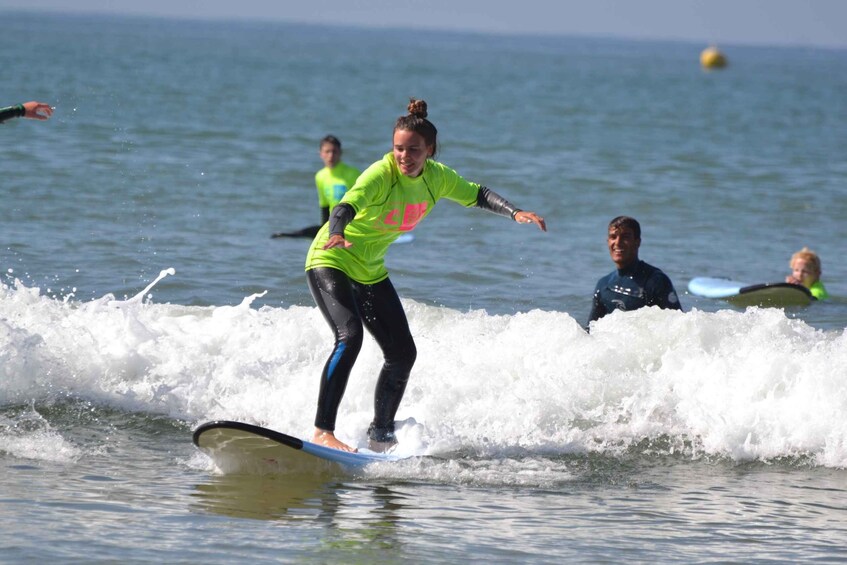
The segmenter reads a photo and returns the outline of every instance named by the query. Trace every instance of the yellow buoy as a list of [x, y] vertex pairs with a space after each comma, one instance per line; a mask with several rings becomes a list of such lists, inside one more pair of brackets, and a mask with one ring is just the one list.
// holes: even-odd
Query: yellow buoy
[[705, 68], [724, 68], [727, 64], [727, 60], [723, 53], [713, 46], [710, 46], [702, 51], [700, 58], [701, 65]]

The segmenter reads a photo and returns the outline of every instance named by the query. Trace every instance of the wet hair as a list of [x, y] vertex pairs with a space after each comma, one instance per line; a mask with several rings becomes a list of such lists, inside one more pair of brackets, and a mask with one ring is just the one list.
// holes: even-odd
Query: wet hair
[[407, 108], [408, 114], [398, 118], [395, 124], [393, 132], [400, 130], [415, 132], [422, 136], [427, 147], [432, 147], [432, 154], [429, 158], [434, 158], [437, 152], [437, 129], [427, 118], [428, 113], [427, 108], [427, 103], [423, 100], [411, 98]]
[[799, 259], [805, 260], [807, 264], [814, 272], [818, 276], [822, 275], [821, 262], [819, 256], [815, 252], [804, 246], [801, 250], [793, 254], [790, 261], [789, 266], [792, 270], [795, 261]]
[[641, 230], [639, 222], [633, 218], [628, 216], [618, 216], [610, 221], [607, 230], [618, 229], [626, 227], [632, 230], [636, 239], [641, 239]]
[[322, 148], [324, 144], [331, 144], [340, 150], [341, 148], [341, 143], [339, 139], [333, 135], [328, 135], [321, 139], [320, 143], [319, 148]]

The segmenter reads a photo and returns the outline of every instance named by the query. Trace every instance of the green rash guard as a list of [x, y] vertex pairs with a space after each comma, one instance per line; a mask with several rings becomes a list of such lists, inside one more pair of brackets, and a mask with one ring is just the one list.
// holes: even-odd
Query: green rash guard
[[325, 167], [316, 173], [315, 179], [318, 195], [319, 207], [331, 209], [340, 202], [345, 193], [355, 184], [356, 180], [360, 174], [359, 170], [340, 161], [335, 167], [331, 168]]
[[447, 198], [467, 207], [475, 207], [481, 186], [467, 181], [452, 169], [434, 160], [427, 160], [422, 174], [414, 178], [404, 176], [397, 167], [392, 151], [383, 158], [366, 169], [340, 202], [351, 205], [357, 214], [345, 229], [344, 236], [353, 246], [322, 249], [329, 237], [329, 223], [324, 224], [315, 238], [308, 253], [305, 267], [307, 271], [319, 267], [328, 267], [340, 270], [355, 281], [364, 284], [375, 284], [387, 278], [388, 272], [383, 261], [389, 246], [400, 234], [410, 231], [431, 212], [436, 202], [442, 198]]
[[817, 280], [809, 289], [813, 297], [817, 300], [824, 300], [830, 297], [829, 296], [822, 282]]

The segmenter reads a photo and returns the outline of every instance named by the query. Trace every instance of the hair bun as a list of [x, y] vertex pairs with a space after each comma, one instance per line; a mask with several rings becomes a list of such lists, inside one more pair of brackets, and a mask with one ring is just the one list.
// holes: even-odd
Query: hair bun
[[428, 114], [427, 111], [427, 103], [423, 100], [416, 99], [414, 98], [410, 98], [408, 109], [409, 114], [421, 118], [426, 118]]

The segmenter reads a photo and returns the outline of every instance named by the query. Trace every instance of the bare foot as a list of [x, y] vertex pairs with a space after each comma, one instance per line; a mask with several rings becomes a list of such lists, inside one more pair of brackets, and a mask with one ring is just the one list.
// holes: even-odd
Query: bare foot
[[327, 447], [349, 452], [357, 452], [357, 449], [355, 449], [342, 442], [335, 437], [333, 432], [316, 428], [313, 437], [313, 443]]

